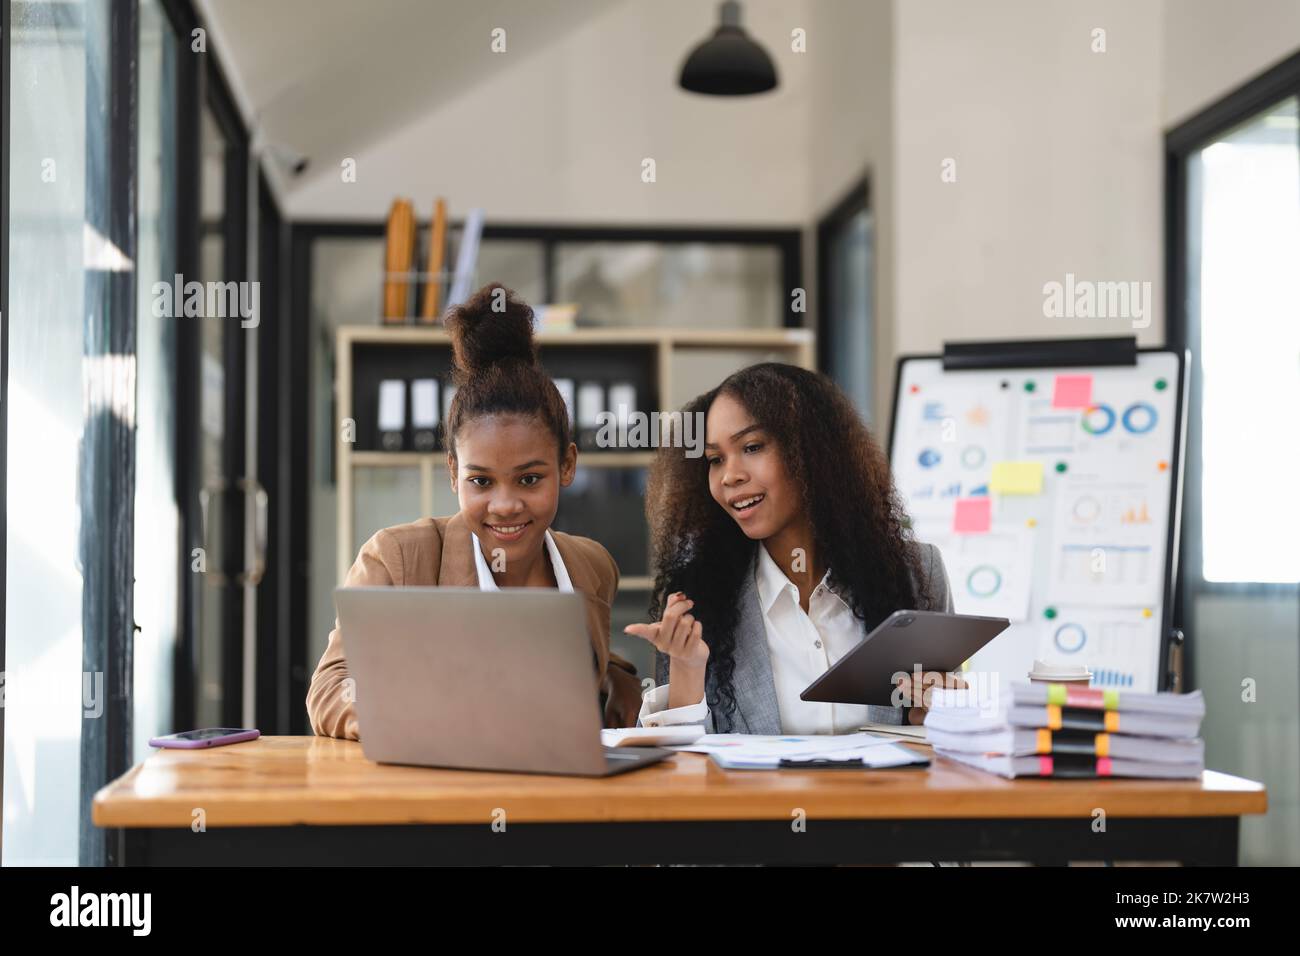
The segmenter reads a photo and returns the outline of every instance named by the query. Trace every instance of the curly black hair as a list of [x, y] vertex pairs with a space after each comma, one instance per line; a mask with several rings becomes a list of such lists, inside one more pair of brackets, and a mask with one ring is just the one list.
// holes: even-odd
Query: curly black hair
[[[885, 455], [850, 401], [828, 376], [788, 364], [764, 363], [744, 368], [683, 407], [683, 415], [706, 414], [722, 393], [735, 398], [774, 441], [790, 478], [799, 490], [812, 529], [814, 556], [829, 568], [830, 583], [869, 630], [894, 611], [929, 599], [919, 553]], [[701, 623], [709, 652], [705, 696], [719, 730], [731, 729], [736, 706], [733, 681], [740, 591], [758, 547], [710, 494], [707, 456], [692, 458], [664, 441], [651, 468], [646, 504], [654, 551], [654, 585], [650, 610], [651, 620], [660, 620], [669, 595], [680, 590], [695, 602], [692, 613]], [[660, 654], [658, 680], [663, 683], [666, 660]]]

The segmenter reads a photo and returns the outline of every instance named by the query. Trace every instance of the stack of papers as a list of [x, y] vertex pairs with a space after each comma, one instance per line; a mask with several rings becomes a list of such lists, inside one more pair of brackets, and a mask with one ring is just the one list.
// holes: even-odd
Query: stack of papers
[[926, 728], [922, 725], [876, 723], [872, 722], [858, 728], [859, 731], [870, 733], [885, 737], [906, 739], [913, 743], [926, 744], [928, 740], [928, 734]]
[[705, 727], [701, 725], [670, 725], [662, 727], [608, 728], [601, 730], [601, 742], [604, 747], [665, 747], [690, 744], [705, 736]]
[[692, 744], [671, 748], [682, 751], [708, 754], [723, 769], [776, 769], [781, 767], [804, 766], [811, 768], [829, 764], [859, 765], [864, 769], [873, 769], [927, 764], [928, 760], [889, 740], [862, 733], [841, 735], [771, 736], [736, 734], [707, 734]]
[[964, 690], [935, 690], [925, 722], [930, 742], [941, 756], [1006, 777], [1143, 777], [1175, 779], [1198, 779], [1204, 768], [1204, 743], [1198, 736], [1206, 705], [1199, 691], [1189, 694], [1156, 694], [1096, 689], [1063, 684], [1013, 683], [1009, 694], [985, 701]]

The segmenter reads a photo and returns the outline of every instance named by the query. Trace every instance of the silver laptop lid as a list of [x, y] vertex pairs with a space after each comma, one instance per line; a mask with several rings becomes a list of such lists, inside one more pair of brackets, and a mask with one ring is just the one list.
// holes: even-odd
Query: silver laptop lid
[[349, 674], [355, 681], [355, 700], [362, 746], [366, 757], [381, 762], [462, 768], [561, 773], [597, 773], [605, 766], [599, 733], [601, 720], [592, 647], [587, 633], [583, 595], [538, 588], [504, 589], [498, 592], [436, 587], [365, 587], [334, 590]]

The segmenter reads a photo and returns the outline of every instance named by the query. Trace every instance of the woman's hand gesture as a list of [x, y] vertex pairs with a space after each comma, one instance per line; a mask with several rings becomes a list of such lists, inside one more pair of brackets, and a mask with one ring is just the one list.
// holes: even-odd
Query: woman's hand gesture
[[661, 621], [650, 624], [635, 624], [625, 627], [625, 633], [640, 637], [652, 643], [658, 651], [670, 657], [673, 665], [702, 670], [706, 667], [709, 651], [702, 637], [702, 625], [690, 612], [695, 604], [680, 591], [670, 595]]

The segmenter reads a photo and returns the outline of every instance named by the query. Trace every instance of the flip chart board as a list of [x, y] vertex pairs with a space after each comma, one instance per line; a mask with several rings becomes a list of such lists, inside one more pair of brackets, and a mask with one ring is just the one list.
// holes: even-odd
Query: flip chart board
[[967, 355], [961, 367], [946, 366], [942, 357], [904, 357], [899, 361], [890, 449], [894, 478], [918, 539], [938, 546], [944, 558], [957, 612], [1010, 618], [1013, 625], [967, 663], [973, 671], [997, 671], [1002, 681], [1023, 680], [1035, 659], [1090, 666], [1094, 686], [1150, 691], [1164, 690], [1184, 422], [1184, 356], [1172, 350], [1129, 348], [1128, 363], [1022, 367], [998, 348], [1019, 343], [991, 343], [985, 362]]

